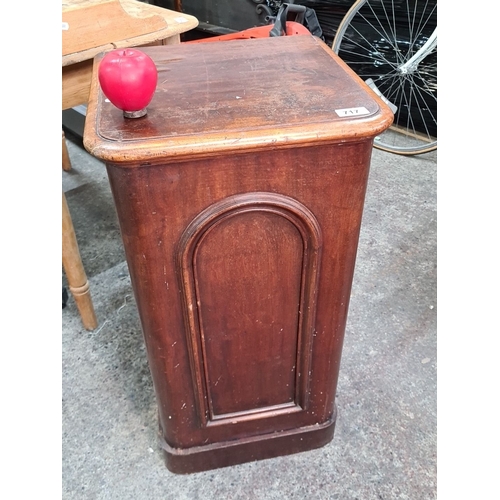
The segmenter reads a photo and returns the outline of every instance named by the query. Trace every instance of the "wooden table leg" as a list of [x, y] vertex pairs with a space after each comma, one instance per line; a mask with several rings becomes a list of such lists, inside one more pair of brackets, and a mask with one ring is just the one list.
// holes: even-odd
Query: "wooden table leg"
[[67, 147], [64, 131], [62, 131], [62, 167], [64, 171], [70, 171], [71, 169], [71, 163]]
[[88, 330], [94, 330], [97, 326], [97, 321], [90, 293], [88, 280], [82, 263], [77, 241], [70, 213], [64, 193], [62, 196], [62, 254], [63, 266], [68, 280], [69, 288], [74, 298], [81, 317], [84, 328]]

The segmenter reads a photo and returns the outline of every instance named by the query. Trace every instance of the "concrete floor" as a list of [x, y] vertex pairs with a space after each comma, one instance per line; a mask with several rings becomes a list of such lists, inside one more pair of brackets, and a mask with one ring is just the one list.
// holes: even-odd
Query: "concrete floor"
[[170, 500], [225, 499], [285, 500], [289, 499], [338, 500], [426, 500], [436, 498], [436, 392], [436, 262], [436, 152], [408, 158], [374, 150], [354, 280], [337, 395], [338, 417], [334, 440], [319, 450], [190, 475], [174, 475], [166, 469], [157, 441], [156, 405], [138, 318], [114, 208], [104, 166], [76, 144], [67, 141], [74, 170], [61, 174], [100, 326], [93, 333], [83, 329], [72, 297], [62, 311], [63, 399], [63, 499]]

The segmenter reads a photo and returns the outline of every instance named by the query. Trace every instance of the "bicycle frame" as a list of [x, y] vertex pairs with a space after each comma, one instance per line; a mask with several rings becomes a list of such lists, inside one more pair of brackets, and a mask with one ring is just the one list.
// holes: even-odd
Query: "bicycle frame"
[[408, 61], [397, 68], [400, 73], [403, 74], [413, 73], [418, 66], [418, 65], [437, 45], [437, 26], [426, 42]]

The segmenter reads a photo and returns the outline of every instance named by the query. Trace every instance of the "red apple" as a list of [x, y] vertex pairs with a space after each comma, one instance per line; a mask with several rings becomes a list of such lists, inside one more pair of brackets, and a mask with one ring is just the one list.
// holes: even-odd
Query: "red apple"
[[139, 49], [128, 48], [112, 50], [103, 57], [99, 66], [98, 76], [101, 87], [104, 94], [114, 106], [124, 111], [124, 117], [134, 118], [146, 115], [146, 107], [152, 100], [157, 84], [157, 69], [152, 59]]

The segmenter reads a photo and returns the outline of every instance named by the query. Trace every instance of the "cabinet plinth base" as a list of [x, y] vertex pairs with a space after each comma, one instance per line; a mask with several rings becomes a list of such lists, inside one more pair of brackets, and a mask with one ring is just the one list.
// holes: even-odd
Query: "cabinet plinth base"
[[337, 414], [336, 406], [332, 417], [326, 422], [281, 432], [277, 432], [233, 441], [220, 442], [186, 449], [178, 449], [170, 447], [160, 436], [161, 446], [163, 450], [167, 468], [173, 473], [184, 474], [200, 472], [230, 466], [253, 461], [277, 457], [312, 450], [323, 446], [330, 442], [333, 438]]

